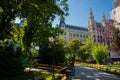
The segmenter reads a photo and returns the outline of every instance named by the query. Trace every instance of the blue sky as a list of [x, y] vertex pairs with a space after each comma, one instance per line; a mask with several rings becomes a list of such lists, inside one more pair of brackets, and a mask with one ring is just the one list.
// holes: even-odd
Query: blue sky
[[[79, 26], [83, 27], [87, 27], [88, 23], [90, 9], [91, 7], [93, 12], [94, 18], [97, 22], [99, 22], [101, 21], [102, 12], [104, 11], [106, 18], [106, 19], [110, 19], [110, 12], [112, 9], [112, 4], [114, 0], [68, 0], [69, 10], [69, 16], [65, 17], [65, 23], [67, 24]], [[57, 23], [58, 21], [58, 17], [57, 17], [54, 22], [53, 24], [53, 28]]]

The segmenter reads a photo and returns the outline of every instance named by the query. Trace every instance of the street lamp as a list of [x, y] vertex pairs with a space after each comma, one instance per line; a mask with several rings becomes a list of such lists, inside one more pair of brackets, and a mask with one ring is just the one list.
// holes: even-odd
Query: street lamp
[[[55, 78], [54, 73], [55, 60], [55, 55], [53, 51], [53, 75], [52, 76], [53, 80], [54, 80], [54, 76]], [[54, 38], [52, 37], [50, 37], [48, 38], [51, 43], [54, 43]]]

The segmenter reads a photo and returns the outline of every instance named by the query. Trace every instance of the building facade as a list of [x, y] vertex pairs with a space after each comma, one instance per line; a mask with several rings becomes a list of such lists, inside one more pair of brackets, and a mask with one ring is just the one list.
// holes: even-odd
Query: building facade
[[[110, 13], [110, 15], [111, 19], [112, 19], [116, 22], [114, 24], [120, 23], [120, 0], [114, 0], [113, 5], [113, 9]], [[120, 26], [118, 25], [114, 26], [120, 30]]]
[[[110, 11], [110, 16], [113, 21], [114, 19], [114, 24], [115, 28], [118, 28], [120, 32], [120, 25], [117, 24], [120, 23], [120, 0], [114, 0], [113, 4], [113, 8], [111, 12]], [[120, 52], [116, 52], [115, 50], [111, 50], [110, 55], [111, 53], [111, 58], [120, 58]], [[117, 39], [113, 37], [114, 40]]]
[[[83, 27], [82, 27], [71, 25], [66, 24], [64, 20], [60, 20], [58, 24], [59, 27], [60, 25], [60, 28], [64, 30], [64, 34], [62, 35], [60, 35], [60, 37], [64, 37], [67, 43], [71, 38], [76, 38], [83, 42], [84, 41], [90, 36], [93, 36], [94, 37], [94, 41], [97, 43], [105, 43], [103, 44], [108, 45], [108, 48], [110, 52], [108, 56], [106, 57], [109, 58], [120, 58], [120, 53], [115, 51], [111, 49], [111, 45], [110, 44], [113, 40], [114, 39], [114, 35], [112, 35], [112, 30], [115, 24], [116, 23], [120, 23], [120, 0], [115, 0], [113, 4], [114, 9], [113, 7], [113, 10], [112, 10], [110, 15], [111, 17], [112, 18], [107, 20], [105, 16], [104, 12], [102, 12], [101, 21], [102, 22], [96, 22], [94, 18], [94, 16], [91, 8], [90, 10], [88, 23], [88, 27], [87, 28]], [[118, 28], [120, 29], [119, 25]]]
[[58, 25], [60, 28], [64, 30], [64, 34], [62, 35], [60, 35], [60, 37], [64, 37], [67, 43], [71, 38], [76, 38], [83, 42], [84, 41], [89, 37], [87, 36], [94, 36], [94, 40], [97, 44], [97, 42], [102, 42], [106, 43], [106, 40], [104, 34], [106, 28], [107, 31], [106, 27], [107, 25], [106, 23], [107, 21], [103, 11], [102, 15], [102, 19], [101, 22], [96, 22], [94, 19], [93, 13], [91, 8], [90, 10], [88, 23], [88, 27], [87, 28], [78, 26], [70, 25], [66, 24], [65, 21], [60, 19]]
[[64, 37], [67, 43], [70, 39], [74, 38], [79, 40], [83, 42], [84, 41], [88, 38], [88, 36], [92, 35], [90, 34], [92, 33], [88, 31], [88, 28], [82, 27], [71, 25], [66, 24], [64, 20], [60, 20], [58, 24], [59, 27], [64, 30], [64, 31], [63, 35], [60, 35], [60, 37]]

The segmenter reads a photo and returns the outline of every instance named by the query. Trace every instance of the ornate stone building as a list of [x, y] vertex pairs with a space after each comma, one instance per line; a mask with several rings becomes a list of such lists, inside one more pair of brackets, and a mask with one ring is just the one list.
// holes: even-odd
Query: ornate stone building
[[71, 25], [66, 24], [64, 20], [60, 20], [58, 24], [61, 28], [62, 29], [64, 30], [64, 34], [62, 35], [60, 35], [60, 37], [64, 37], [67, 43], [71, 38], [75, 38], [81, 41], [85, 41], [86, 37], [87, 39], [90, 34], [91, 36], [91, 32], [88, 31], [88, 28], [82, 27]]
[[102, 19], [101, 22], [96, 22], [94, 19], [93, 12], [92, 14], [92, 9], [90, 9], [90, 14], [88, 24], [88, 30], [93, 33], [91, 34], [94, 36], [94, 40], [96, 43], [100, 42], [104, 42], [105, 44], [105, 40], [104, 35], [103, 35], [106, 24], [106, 18], [103, 11], [102, 15]]
[[93, 35], [94, 37], [94, 41], [97, 42], [104, 42], [105, 41], [103, 37], [103, 32], [106, 25], [106, 19], [103, 11], [102, 16], [102, 21], [100, 22], [96, 22], [94, 19], [93, 13], [91, 8], [90, 10], [88, 24], [88, 28], [78, 26], [70, 25], [66, 24], [65, 21], [60, 19], [58, 25], [59, 26], [64, 30], [64, 34], [62, 35], [60, 35], [60, 37], [64, 37], [66, 40], [67, 43], [71, 38], [76, 38], [80, 40], [81, 41], [85, 41], [87, 37]]
[[109, 19], [107, 20], [105, 16], [104, 12], [102, 12], [102, 17], [101, 22], [96, 22], [94, 18], [94, 16], [91, 8], [90, 10], [88, 24], [88, 28], [82, 27], [71, 25], [66, 24], [64, 20], [60, 20], [58, 24], [61, 28], [62, 29], [64, 30], [64, 34], [62, 35], [60, 35], [60, 37], [64, 37], [66, 40], [67, 43], [71, 38], [76, 38], [80, 40], [81, 41], [85, 41], [87, 37], [91, 35], [94, 36], [94, 40], [97, 44], [98, 43], [100, 42], [105, 44], [108, 45], [109, 50], [110, 50], [110, 55], [109, 53], [108, 57], [113, 58], [120, 58], [120, 53], [115, 52], [115, 51], [110, 49], [111, 48], [110, 44], [111, 42], [114, 38], [111, 32], [112, 32], [112, 28], [114, 27], [114, 23], [117, 22], [117, 23], [120, 22], [120, 0], [114, 0], [113, 6], [114, 8], [111, 12], [110, 17], [111, 15], [111, 19]]
[[[116, 23], [120, 23], [120, 0], [114, 0], [113, 5], [113, 9], [110, 13], [111, 20], [112, 18], [115, 22], [116, 25]], [[118, 25], [114, 26], [117, 28], [119, 28], [120, 31], [120, 26]]]

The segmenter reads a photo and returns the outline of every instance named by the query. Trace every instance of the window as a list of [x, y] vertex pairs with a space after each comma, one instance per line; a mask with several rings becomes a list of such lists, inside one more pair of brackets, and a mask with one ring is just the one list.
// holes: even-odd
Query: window
[[80, 38], [82, 38], [82, 34], [80, 34]]
[[79, 34], [77, 34], [77, 37], [79, 37]]
[[85, 38], [85, 35], [83, 35], [83, 38]]
[[64, 35], [66, 35], [66, 32], [64, 32]]
[[75, 34], [73, 34], [73, 37], [75, 37]]
[[72, 37], [72, 33], [69, 33], [69, 36]]

